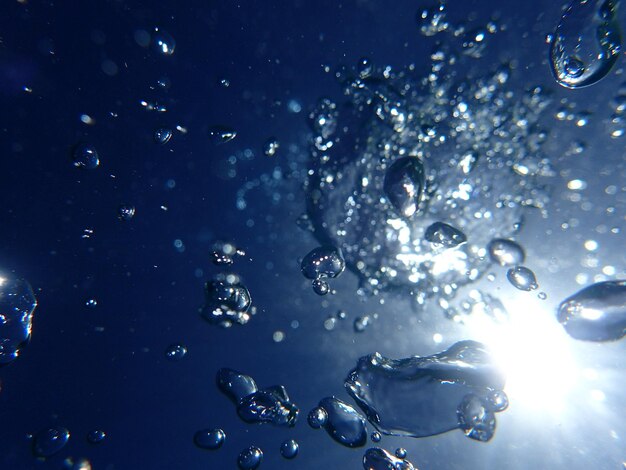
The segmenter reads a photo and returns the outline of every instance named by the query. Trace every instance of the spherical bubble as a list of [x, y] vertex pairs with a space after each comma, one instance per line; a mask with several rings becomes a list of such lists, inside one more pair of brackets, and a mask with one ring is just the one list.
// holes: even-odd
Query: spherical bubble
[[376, 431], [372, 432], [370, 437], [372, 441], [373, 442], [377, 443], [381, 441], [382, 437], [380, 433]]
[[155, 31], [152, 37], [152, 42], [156, 51], [160, 54], [166, 56], [172, 56], [175, 50], [176, 43], [173, 37], [168, 33], [155, 27]]
[[307, 421], [310, 427], [314, 429], [318, 429], [326, 424], [328, 417], [327, 413], [322, 407], [317, 407], [312, 410], [308, 413]]
[[371, 322], [371, 317], [368, 315], [364, 315], [356, 318], [353, 325], [354, 329], [355, 332], [360, 333], [364, 332], [370, 324]]
[[205, 429], [197, 431], [194, 435], [194, 444], [198, 447], [203, 449], [214, 450], [219, 449], [223, 444], [225, 440], [226, 436], [223, 430], [218, 428], [213, 429]]
[[507, 271], [507, 278], [511, 284], [519, 290], [528, 291], [537, 289], [538, 285], [534, 273], [530, 269], [524, 266], [518, 266], [511, 268]]
[[407, 457], [407, 453], [406, 449], [402, 448], [398, 448], [395, 450], [395, 454], [397, 458], [404, 459]]
[[505, 239], [494, 239], [488, 244], [487, 248], [491, 260], [502, 266], [514, 266], [523, 263], [525, 256], [523, 248], [514, 241]]
[[361, 79], [364, 79], [370, 76], [373, 72], [373, 68], [371, 60], [365, 57], [360, 59], [359, 59], [357, 67], [358, 74]]
[[0, 366], [13, 361], [20, 355], [22, 349], [28, 342], [31, 336], [33, 312], [38, 304], [31, 286], [25, 279], [13, 279], [0, 275]]
[[485, 442], [492, 438], [495, 431], [495, 416], [488, 405], [484, 400], [476, 395], [470, 394], [463, 399], [458, 408], [457, 415], [459, 422], [459, 426], [467, 436], [473, 439]]
[[244, 285], [240, 284], [238, 276], [219, 276], [219, 277], [206, 283], [205, 288], [205, 305], [201, 311], [202, 316], [211, 323], [227, 327], [235, 323], [244, 325], [250, 320], [251, 302], [250, 293]]
[[332, 246], [321, 246], [310, 251], [304, 258], [301, 263], [301, 271], [306, 278], [315, 280], [324, 277], [334, 278], [341, 274], [345, 268], [345, 261], [340, 249]]
[[106, 434], [104, 431], [100, 430], [92, 430], [94, 431], [90, 431], [87, 435], [87, 441], [92, 444], [96, 444], [100, 443], [106, 438]]
[[491, 407], [494, 412], [502, 412], [508, 408], [509, 402], [508, 398], [505, 392], [500, 390], [496, 390], [487, 397], [487, 399]]
[[315, 293], [321, 296], [328, 294], [330, 291], [330, 285], [325, 280], [321, 279], [317, 278], [319, 279], [314, 279], [312, 282], [312, 286]]
[[255, 446], [251, 446], [240, 453], [237, 460], [237, 464], [241, 470], [253, 470], [257, 469], [260, 465], [263, 459], [263, 453], [261, 449]]
[[119, 220], [124, 221], [129, 221], [133, 218], [134, 218], [136, 210], [134, 206], [126, 204], [122, 204], [118, 207], [117, 211], [117, 215]]
[[93, 146], [89, 144], [82, 143], [77, 145], [74, 149], [73, 154], [73, 162], [74, 166], [78, 168], [92, 170], [97, 168], [100, 164], [100, 162], [97, 150]]
[[184, 345], [178, 344], [172, 344], [166, 348], [165, 354], [167, 359], [171, 361], [178, 361], [182, 359], [187, 353], [187, 349]]
[[384, 184], [384, 193], [391, 204], [401, 217], [410, 217], [416, 213], [419, 207], [420, 200], [424, 186], [424, 171], [423, 164], [416, 158], [408, 157], [398, 159], [390, 166], [385, 175]]
[[159, 128], [154, 131], [154, 141], [159, 144], [162, 145], [166, 144], [170, 140], [173, 135], [173, 133], [171, 129], [165, 128]]
[[280, 447], [280, 452], [283, 457], [287, 459], [292, 459], [296, 457], [299, 451], [299, 444], [294, 439], [290, 439], [283, 442]]
[[70, 437], [69, 431], [66, 428], [59, 426], [43, 429], [34, 436], [33, 445], [33, 451], [35, 456], [45, 458], [49, 457], [59, 452], [67, 443]]

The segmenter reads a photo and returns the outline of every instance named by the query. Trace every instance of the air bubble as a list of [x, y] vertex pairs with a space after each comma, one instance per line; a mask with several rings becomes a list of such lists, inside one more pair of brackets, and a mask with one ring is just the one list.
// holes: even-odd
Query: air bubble
[[162, 145], [166, 144], [171, 138], [173, 134], [172, 130], [167, 128], [159, 128], [155, 130], [153, 137], [154, 137], [154, 141], [159, 144]]
[[228, 142], [232, 140], [236, 137], [237, 133], [236, 131], [230, 128], [223, 126], [212, 126], [208, 131], [208, 136], [212, 143], [216, 145], [223, 144]]
[[485, 442], [490, 440], [494, 436], [496, 422], [495, 415], [491, 410], [485, 399], [473, 394], [468, 394], [459, 405], [458, 412], [459, 425], [463, 432], [469, 437], [473, 439]]
[[416, 158], [412, 157], [405, 157], [398, 159], [390, 166], [385, 175], [384, 184], [384, 192], [388, 200], [395, 210], [403, 217], [410, 217], [417, 212], [424, 187], [425, 180], [423, 164]]
[[240, 453], [237, 460], [238, 467], [242, 470], [253, 470], [257, 469], [260, 465], [263, 459], [263, 453], [260, 448], [255, 446], [251, 446]]
[[412, 463], [403, 459], [400, 459], [383, 449], [379, 448], [369, 448], [366, 452], [363, 458], [363, 468], [366, 470], [416, 470]]
[[87, 435], [87, 441], [92, 444], [98, 444], [102, 442], [106, 437], [106, 433], [104, 431], [100, 430], [92, 430], [94, 431], [90, 431]]
[[304, 276], [309, 279], [318, 279], [322, 277], [334, 278], [341, 274], [345, 268], [345, 261], [340, 250], [331, 246], [324, 246], [314, 249], [305, 256], [301, 263], [301, 270]]
[[0, 366], [12, 362], [19, 356], [22, 350], [27, 344], [31, 335], [33, 314], [37, 305], [37, 301], [31, 286], [26, 280], [7, 278], [0, 275]]
[[626, 280], [600, 282], [586, 287], [564, 300], [558, 308], [558, 319], [570, 336], [576, 339], [588, 341], [611, 341], [618, 340], [626, 335]]
[[46, 458], [58, 453], [67, 443], [70, 437], [70, 433], [66, 428], [59, 426], [48, 428], [42, 430], [35, 435], [33, 443], [33, 451], [36, 457]]
[[124, 221], [129, 221], [134, 218], [136, 211], [135, 207], [131, 205], [126, 204], [122, 204], [118, 207], [117, 212], [117, 216], [119, 220]]
[[73, 163], [75, 167], [83, 169], [92, 170], [97, 168], [100, 164], [99, 156], [97, 150], [92, 145], [81, 143], [76, 146], [73, 152]]
[[165, 56], [170, 56], [174, 54], [176, 43], [173, 37], [165, 31], [159, 30], [159, 28], [155, 28], [155, 32], [152, 38], [153, 43], [155, 48], [157, 52]]
[[312, 287], [315, 293], [321, 296], [323, 296], [329, 293], [330, 292], [330, 288], [329, 283], [322, 279], [316, 279], [312, 281]]
[[280, 146], [279, 141], [275, 138], [269, 138], [265, 143], [263, 147], [263, 152], [265, 156], [271, 157], [275, 156]]
[[322, 407], [317, 407], [310, 411], [307, 417], [307, 421], [310, 427], [314, 429], [318, 429], [325, 425], [328, 419], [327, 413]]
[[607, 75], [615, 64], [621, 50], [621, 38], [616, 17], [618, 3], [613, 0], [573, 0], [561, 18], [550, 43], [550, 62], [553, 74], [558, 83], [567, 88], [580, 88], [594, 84]]
[[511, 284], [519, 290], [528, 291], [534, 290], [538, 288], [538, 285], [534, 273], [528, 268], [524, 266], [515, 266], [517, 267], [511, 268], [507, 271], [507, 278]]
[[212, 429], [205, 429], [197, 431], [194, 435], [194, 444], [198, 447], [202, 449], [213, 450], [219, 449], [223, 444], [226, 438], [226, 435], [223, 430], [218, 428]]
[[225, 276], [221, 275], [205, 284], [205, 304], [201, 311], [203, 318], [213, 324], [219, 325], [223, 327], [231, 327], [234, 323], [243, 325], [249, 321], [252, 311], [250, 294], [246, 287], [241, 284], [237, 276]]
[[494, 239], [488, 244], [487, 248], [491, 260], [501, 266], [513, 266], [521, 264], [525, 258], [525, 254], [523, 248], [514, 241], [505, 239]]
[[187, 349], [184, 345], [178, 344], [172, 344], [166, 348], [165, 355], [168, 360], [173, 361], [179, 361], [185, 357], [187, 353]]
[[283, 442], [280, 447], [280, 452], [283, 457], [287, 459], [292, 459], [296, 457], [299, 451], [299, 445], [294, 439], [290, 439]]
[[326, 412], [327, 419], [323, 426], [327, 433], [337, 442], [347, 447], [360, 447], [366, 444], [367, 434], [364, 419], [352, 406], [334, 397], [329, 397], [321, 400], [318, 406]]
[[465, 234], [451, 225], [441, 222], [435, 222], [426, 229], [424, 237], [427, 241], [445, 248], [452, 248], [464, 243], [467, 241]]

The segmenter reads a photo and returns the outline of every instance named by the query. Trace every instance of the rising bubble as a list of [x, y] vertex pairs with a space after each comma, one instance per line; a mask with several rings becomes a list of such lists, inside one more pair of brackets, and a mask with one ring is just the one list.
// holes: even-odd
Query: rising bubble
[[214, 126], [208, 129], [208, 134], [209, 138], [215, 145], [223, 144], [232, 140], [236, 137], [237, 133], [236, 131], [230, 128], [223, 126]]
[[464, 233], [450, 225], [442, 222], [435, 222], [426, 229], [424, 237], [427, 241], [445, 248], [451, 248], [459, 245], [465, 243], [467, 239]]
[[237, 460], [238, 467], [242, 470], [253, 470], [257, 469], [260, 465], [263, 459], [263, 453], [260, 448], [255, 446], [251, 446], [240, 453]]
[[135, 207], [131, 205], [126, 204], [122, 204], [118, 207], [117, 211], [117, 215], [119, 220], [124, 221], [129, 221], [134, 218], [136, 211]]
[[204, 429], [197, 431], [194, 435], [194, 444], [198, 447], [202, 449], [213, 450], [219, 449], [223, 444], [225, 440], [226, 436], [223, 430], [218, 428], [213, 429]]
[[350, 405], [334, 397], [328, 397], [321, 400], [318, 406], [326, 412], [327, 419], [323, 426], [327, 433], [337, 442], [347, 447], [360, 447], [366, 444], [367, 436], [365, 422], [364, 418]]
[[155, 130], [153, 137], [155, 142], [162, 145], [166, 144], [171, 138], [173, 134], [172, 130], [167, 128], [159, 128]]
[[37, 457], [46, 458], [58, 453], [66, 444], [71, 436], [69, 432], [66, 428], [59, 426], [48, 428], [42, 430], [35, 435], [33, 443], [33, 452]]
[[170, 56], [174, 54], [176, 43], [173, 37], [168, 33], [155, 27], [155, 32], [152, 38], [153, 43], [156, 50], [159, 54], [166, 56]]
[[512, 240], [502, 239], [495, 239], [489, 242], [487, 247], [489, 254], [491, 260], [496, 263], [502, 266], [513, 266], [521, 264], [525, 258], [525, 253], [521, 246]]
[[310, 279], [318, 279], [324, 277], [335, 278], [345, 270], [345, 262], [340, 249], [330, 246], [323, 246], [314, 249], [307, 254], [301, 262], [301, 270], [304, 276]]
[[618, 2], [613, 0], [573, 0], [562, 16], [550, 42], [550, 62], [553, 74], [558, 83], [567, 88], [579, 88], [592, 85], [607, 75], [614, 65], [621, 50], [621, 37], [616, 17]]
[[626, 279], [616, 281], [607, 281], [594, 284], [584, 288], [562, 302], [558, 309], [558, 319], [569, 335], [576, 339], [591, 341], [611, 341], [620, 339], [626, 335]]
[[397, 160], [390, 166], [385, 175], [384, 184], [384, 192], [387, 198], [395, 210], [403, 217], [410, 217], [417, 212], [424, 185], [424, 170], [423, 165], [417, 158], [409, 157], [405, 157]]
[[251, 302], [250, 294], [246, 287], [240, 283], [237, 276], [219, 276], [205, 284], [205, 304], [201, 311], [202, 317], [211, 323], [226, 327], [231, 327], [234, 323], [244, 325], [250, 320]]
[[366, 470], [416, 470], [414, 466], [408, 461], [402, 458], [398, 458], [385, 450], [380, 448], [369, 448], [366, 452], [363, 458], [363, 468]]
[[187, 353], [187, 349], [184, 345], [178, 344], [172, 344], [166, 348], [165, 355], [168, 360], [173, 361], [179, 361], [185, 357]]
[[92, 430], [94, 431], [90, 431], [87, 435], [87, 441], [92, 444], [98, 444], [102, 442], [106, 437], [106, 433], [104, 431], [100, 430]]
[[538, 286], [535, 275], [532, 270], [524, 266], [516, 266], [507, 270], [507, 278], [511, 284], [519, 290], [528, 291], [534, 290], [538, 288]]
[[91, 145], [83, 143], [77, 145], [74, 149], [73, 154], [73, 162], [74, 166], [78, 168], [91, 170], [97, 168], [100, 164], [100, 162], [97, 150]]
[[23, 348], [29, 341], [32, 330], [32, 320], [34, 311], [37, 305], [37, 301], [30, 285], [25, 279], [11, 279], [0, 275], [0, 366], [11, 362], [19, 356]]
[[283, 442], [280, 447], [280, 452], [283, 457], [287, 459], [292, 459], [296, 457], [299, 451], [299, 445], [294, 439], [290, 439]]

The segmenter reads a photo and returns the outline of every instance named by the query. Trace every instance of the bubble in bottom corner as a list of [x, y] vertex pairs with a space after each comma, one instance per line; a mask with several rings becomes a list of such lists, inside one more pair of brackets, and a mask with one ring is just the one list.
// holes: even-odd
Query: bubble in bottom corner
[[370, 448], [365, 453], [363, 460], [363, 468], [366, 470], [419, 470], [412, 463], [407, 460], [395, 456], [383, 449], [379, 448]]
[[251, 446], [241, 451], [237, 459], [237, 464], [240, 470], [254, 470], [258, 468], [261, 464], [263, 459], [263, 452], [259, 447]]

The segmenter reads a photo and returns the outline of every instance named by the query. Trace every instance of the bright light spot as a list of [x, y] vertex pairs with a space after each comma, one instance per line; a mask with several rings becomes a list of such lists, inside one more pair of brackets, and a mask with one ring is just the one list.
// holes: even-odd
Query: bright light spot
[[606, 396], [604, 392], [602, 390], [594, 389], [595, 390], [591, 390], [590, 394], [591, 398], [593, 401], [602, 402], [605, 400]]
[[7, 278], [1, 277], [0, 275], [0, 287], [1, 287], [7, 282]]
[[587, 240], [584, 242], [584, 246], [587, 251], [592, 251], [592, 252], [597, 250], [599, 245], [598, 244], [595, 240]]
[[433, 333], [433, 340], [436, 344], [440, 344], [443, 340], [443, 336], [439, 333], [435, 333], [434, 335]]
[[495, 359], [506, 376], [505, 390], [511, 403], [516, 403], [529, 411], [552, 412], [562, 412], [568, 402], [567, 395], [571, 392], [580, 373], [570, 349], [571, 343], [563, 328], [534, 301], [525, 300], [520, 297], [513, 300], [507, 307], [509, 314], [509, 321], [495, 323], [487, 314], [470, 315], [465, 320], [473, 337], [482, 342], [490, 348]]
[[573, 190], [582, 190], [586, 189], [587, 185], [587, 183], [583, 180], [577, 179], [576, 179], [569, 181], [567, 184], [568, 189]]

